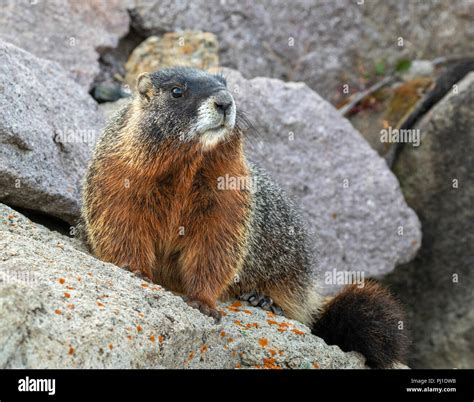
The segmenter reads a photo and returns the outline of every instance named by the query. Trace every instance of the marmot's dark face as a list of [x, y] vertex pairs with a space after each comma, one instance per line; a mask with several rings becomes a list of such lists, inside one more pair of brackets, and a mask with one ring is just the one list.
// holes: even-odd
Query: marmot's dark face
[[210, 74], [198, 69], [179, 67], [163, 69], [153, 73], [146, 73], [139, 76], [137, 82], [137, 89], [139, 94], [140, 106], [143, 112], [144, 124], [157, 139], [164, 138], [175, 138], [182, 141], [200, 141], [204, 148], [211, 148], [231, 134], [234, 128], [236, 119], [236, 108], [234, 100], [227, 88], [225, 79], [221, 76]]

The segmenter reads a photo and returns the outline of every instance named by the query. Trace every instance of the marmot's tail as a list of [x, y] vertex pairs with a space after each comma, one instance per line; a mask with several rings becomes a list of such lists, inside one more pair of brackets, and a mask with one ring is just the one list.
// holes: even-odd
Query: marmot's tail
[[384, 288], [374, 281], [368, 281], [360, 288], [356, 285], [350, 285], [346, 287], [335, 297], [327, 303], [320, 318], [313, 326], [312, 333], [324, 339], [328, 345], [336, 344], [344, 351], [356, 351], [361, 353], [366, 357], [368, 365], [374, 368], [387, 368], [397, 361], [404, 362], [409, 343], [402, 308], [395, 298]]

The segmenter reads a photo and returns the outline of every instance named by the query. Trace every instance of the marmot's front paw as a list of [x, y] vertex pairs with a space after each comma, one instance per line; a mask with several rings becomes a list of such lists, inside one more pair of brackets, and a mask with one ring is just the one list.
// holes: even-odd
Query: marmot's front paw
[[215, 320], [218, 324], [221, 320], [222, 314], [216, 309], [210, 306], [206, 303], [200, 300], [194, 299], [187, 299], [186, 301], [189, 306], [199, 310], [202, 314], [209, 316]]
[[246, 293], [239, 296], [240, 300], [246, 301], [255, 307], [260, 307], [266, 311], [270, 311], [278, 315], [283, 315], [283, 311], [280, 307], [275, 304], [271, 298], [264, 295], [256, 291]]

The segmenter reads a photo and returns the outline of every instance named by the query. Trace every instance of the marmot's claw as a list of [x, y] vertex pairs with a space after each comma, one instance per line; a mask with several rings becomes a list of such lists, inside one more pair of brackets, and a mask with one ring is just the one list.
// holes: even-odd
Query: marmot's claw
[[270, 311], [274, 313], [279, 315], [283, 315], [283, 310], [278, 306], [274, 304], [273, 300], [269, 297], [259, 293], [255, 291], [243, 294], [239, 296], [240, 300], [246, 301], [255, 307], [260, 307], [266, 311]]
[[280, 307], [276, 305], [272, 305], [270, 308], [271, 312], [275, 313], [274, 314], [283, 316], [284, 314], [284, 313], [281, 307]]
[[209, 316], [214, 319], [216, 323], [220, 323], [222, 315], [220, 311], [216, 309], [211, 307], [207, 304], [199, 300], [193, 299], [185, 299], [185, 300], [189, 306], [199, 310], [202, 314]]

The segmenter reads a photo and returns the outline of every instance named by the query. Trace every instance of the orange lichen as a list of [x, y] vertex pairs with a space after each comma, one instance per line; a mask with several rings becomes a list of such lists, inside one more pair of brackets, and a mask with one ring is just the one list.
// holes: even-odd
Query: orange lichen
[[113, 345], [110, 343], [108, 346], [111, 351], [113, 349]]
[[258, 323], [247, 323], [245, 326], [246, 329], [254, 328], [258, 328], [260, 327]]
[[103, 307], [106, 306], [102, 303], [98, 301], [96, 302], [99, 307]]
[[247, 310], [243, 310], [244, 313], [251, 315], [253, 314], [252, 311], [245, 309]]
[[239, 301], [237, 301], [232, 304], [226, 307], [231, 311], [234, 312], [238, 312], [241, 310], [239, 309], [242, 305], [243, 304]]
[[239, 363], [237, 363], [235, 367], [236, 369], [240, 369], [241, 368], [241, 364]]
[[59, 309], [56, 309], [55, 312], [55, 314], [61, 315], [62, 313], [63, 312]]
[[200, 350], [202, 354], [207, 352], [208, 348], [208, 346], [204, 344], [203, 344], [200, 349]]
[[70, 345], [68, 353], [69, 355], [73, 355], [75, 353], [75, 349], [71, 346]]
[[158, 338], [160, 344], [162, 344], [164, 341], [164, 337], [160, 335]]
[[195, 354], [195, 352], [193, 351], [191, 351], [188, 356], [188, 361], [192, 360], [194, 358]]
[[264, 358], [263, 361], [264, 361], [264, 365], [263, 365], [265, 369], [281, 369], [281, 367], [277, 364], [275, 363], [275, 359], [273, 358]]
[[226, 333], [223, 329], [220, 333], [221, 338], [222, 337], [225, 337], [226, 335]]
[[312, 368], [319, 369], [320, 367], [320, 366], [317, 362], [313, 362], [312, 366], [314, 367]]
[[65, 279], [63, 278], [59, 278], [58, 282], [61, 284], [64, 284], [65, 283]]
[[272, 357], [276, 355], [278, 353], [273, 349], [269, 349], [269, 353], [270, 353]]
[[229, 336], [227, 340], [228, 342], [229, 343], [234, 342], [234, 338], [230, 337]]
[[79, 275], [77, 278], [77, 282], [78, 280], [80, 282], [82, 279]]
[[66, 298], [70, 298], [71, 297], [70, 293], [66, 292], [64, 292], [64, 297]]
[[138, 332], [142, 332], [142, 327], [139, 325], [137, 325], [136, 328]]
[[260, 346], [262, 347], [266, 347], [268, 344], [268, 340], [265, 338], [260, 338], [258, 341]]
[[304, 335], [305, 333], [306, 332], [296, 329], [292, 329], [292, 332], [298, 335]]
[[76, 307], [72, 304], [68, 304], [67, 306], [69, 309], [73, 309]]
[[150, 287], [149, 286], [148, 284], [144, 283], [143, 284], [142, 282], [141, 287], [146, 288]]
[[71, 286], [67, 286], [65, 287], [69, 290], [75, 290], [75, 288]]
[[239, 326], [244, 327], [240, 320], [235, 320], [234, 323], [235, 325]]
[[155, 341], [155, 337], [156, 336], [152, 335], [149, 337], [150, 341], [154, 343]]

